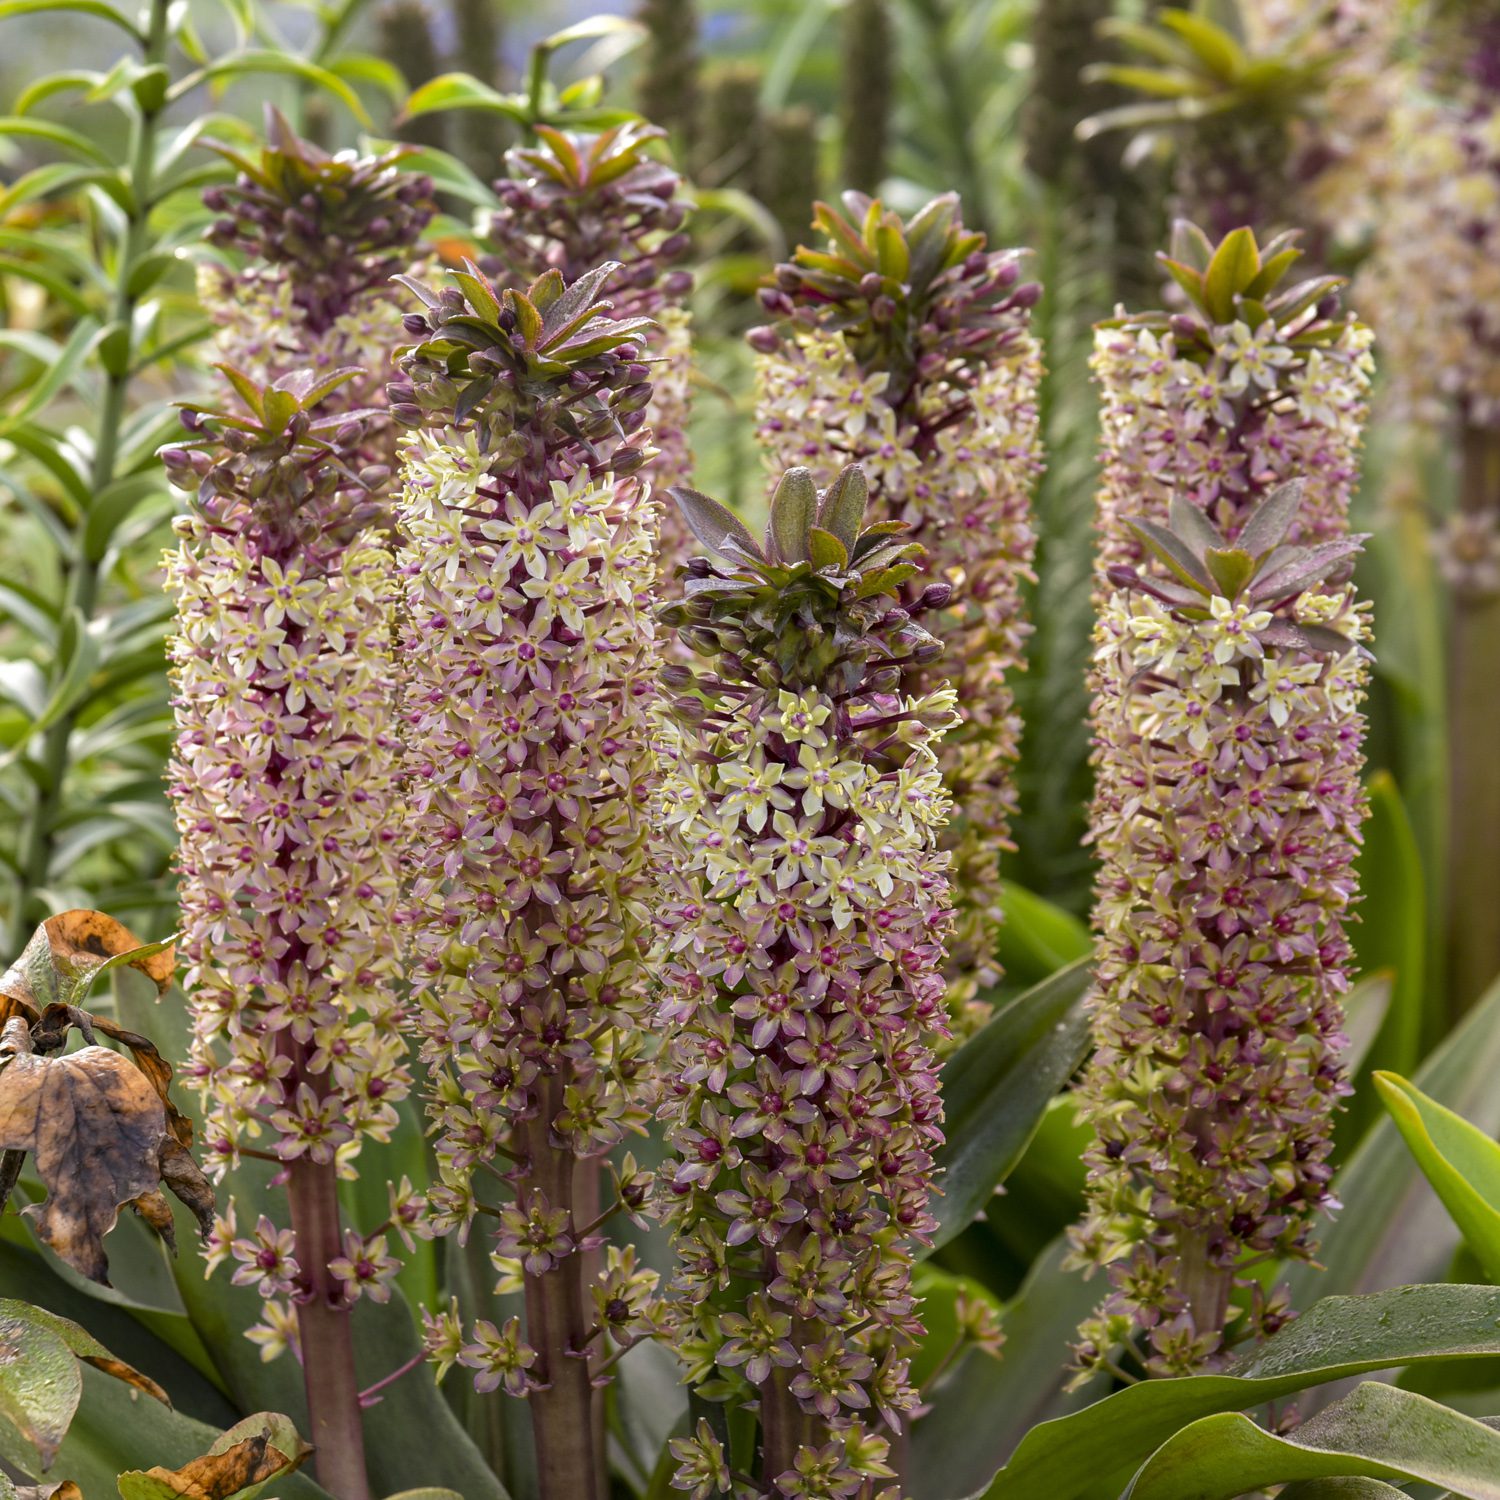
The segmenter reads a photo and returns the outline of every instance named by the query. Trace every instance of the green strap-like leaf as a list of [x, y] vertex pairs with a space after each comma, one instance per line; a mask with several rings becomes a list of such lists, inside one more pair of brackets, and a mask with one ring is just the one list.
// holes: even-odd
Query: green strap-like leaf
[[1500, 1432], [1418, 1394], [1369, 1381], [1286, 1437], [1273, 1435], [1242, 1414], [1224, 1413], [1191, 1423], [1156, 1451], [1135, 1477], [1124, 1500], [1225, 1500], [1288, 1481], [1349, 1477], [1434, 1484], [1465, 1500], [1500, 1500]]
[[1091, 978], [1090, 959], [1079, 959], [1008, 1004], [949, 1060], [942, 1073], [946, 1143], [936, 1155], [943, 1195], [933, 1201], [938, 1224], [933, 1247], [944, 1245], [972, 1222], [1019, 1160], [1049, 1104], [1088, 1051], [1088, 1020], [1084, 1000]]
[[0, 437], [11, 437], [14, 429], [23, 424], [40, 411], [61, 391], [72, 383], [84, 367], [86, 359], [95, 346], [100, 332], [99, 323], [90, 316], [79, 320], [55, 361], [43, 376], [29, 388], [26, 396], [17, 409], [0, 422]]
[[1126, 1388], [1079, 1412], [1033, 1428], [985, 1493], [985, 1500], [1116, 1500], [1136, 1467], [1181, 1428], [1207, 1415], [1244, 1410], [1328, 1382], [1393, 1367], [1470, 1357], [1500, 1357], [1500, 1288], [1464, 1285], [1425, 1285], [1397, 1288], [1364, 1297], [1325, 1297], [1229, 1374], [1154, 1379]]
[[1425, 988], [1427, 894], [1421, 855], [1410, 815], [1395, 781], [1387, 770], [1371, 775], [1367, 789], [1370, 807], [1357, 864], [1361, 892], [1360, 921], [1351, 934], [1361, 970], [1389, 970], [1393, 980], [1391, 1003], [1361, 1071], [1345, 1060], [1345, 1068], [1357, 1088], [1336, 1128], [1336, 1140], [1351, 1147], [1383, 1116], [1378, 1097], [1367, 1084], [1370, 1070], [1387, 1070], [1409, 1076], [1420, 1060]]
[[404, 121], [423, 115], [458, 109], [476, 109], [499, 114], [523, 124], [530, 118], [525, 97], [517, 94], [503, 94], [466, 73], [447, 73], [434, 78], [414, 91], [407, 100], [399, 118]]
[[184, 77], [169, 91], [168, 99], [175, 102], [203, 83], [259, 74], [275, 74], [291, 76], [313, 84], [340, 100], [361, 126], [370, 127], [373, 122], [359, 97], [345, 81], [327, 69], [293, 53], [264, 49], [246, 49], [231, 53]]
[[[1336, 1178], [1332, 1188], [1344, 1206], [1332, 1222], [1323, 1227], [1317, 1265], [1291, 1264], [1279, 1277], [1289, 1288], [1293, 1306], [1304, 1307], [1320, 1296], [1372, 1292], [1396, 1283], [1437, 1280], [1445, 1274], [1460, 1238], [1414, 1161], [1393, 1121], [1383, 1117], [1372, 1127]], [[1494, 1083], [1500, 1072], [1500, 985], [1497, 981], [1459, 1027], [1424, 1061], [1412, 1078], [1418, 1088], [1490, 1134], [1500, 1132], [1500, 1090]]]
[[0, 136], [27, 137], [43, 140], [99, 167], [110, 168], [114, 165], [109, 156], [85, 136], [68, 128], [49, 121], [23, 117], [0, 117]]
[[127, 17], [102, 0], [0, 0], [0, 20], [32, 13], [54, 11], [66, 11], [89, 15], [109, 22], [124, 30], [133, 38], [140, 39], [140, 32]]
[[1380, 1480], [1345, 1476], [1301, 1481], [1288, 1486], [1279, 1493], [1278, 1500], [1409, 1500], [1408, 1493]]
[[1375, 1086], [1427, 1180], [1437, 1193], [1490, 1280], [1500, 1285], [1500, 1145], [1457, 1113], [1442, 1106], [1398, 1074], [1383, 1072], [1375, 1074]]
[[94, 563], [102, 560], [116, 531], [145, 500], [169, 494], [159, 472], [130, 476], [117, 480], [100, 492], [90, 509], [85, 525], [83, 547], [85, 556]]
[[1065, 1392], [1067, 1350], [1080, 1322], [1093, 1310], [1100, 1296], [1098, 1284], [1061, 1267], [1069, 1246], [1061, 1239], [1048, 1246], [1036, 1259], [1016, 1298], [1002, 1310], [1002, 1328], [1006, 1342], [999, 1361], [973, 1351], [932, 1393], [932, 1410], [913, 1427], [911, 1474], [941, 1476], [941, 1485], [917, 1486], [917, 1495], [964, 1496], [980, 1494], [996, 1467], [1036, 1423], [1084, 1407], [1090, 1399], [1088, 1391]]

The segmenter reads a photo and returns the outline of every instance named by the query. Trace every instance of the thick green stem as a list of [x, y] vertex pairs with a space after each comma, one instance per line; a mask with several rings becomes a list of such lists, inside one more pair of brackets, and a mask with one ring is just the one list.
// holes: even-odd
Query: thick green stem
[[[111, 359], [104, 386], [89, 477], [91, 497], [96, 497], [115, 479], [129, 383], [136, 360], [134, 321], [137, 297], [130, 280], [148, 241], [159, 111], [139, 108], [132, 123], [128, 157], [130, 205], [117, 252], [111, 313], [111, 325], [124, 331], [125, 350]], [[40, 775], [36, 797], [22, 833], [18, 855], [20, 878], [13, 915], [12, 951], [20, 951], [34, 924], [33, 893], [48, 883], [72, 737], [79, 716], [76, 708], [63, 713], [44, 734], [39, 761]], [[67, 562], [66, 604], [87, 625], [97, 604], [99, 564], [87, 556], [83, 539], [88, 515], [82, 515], [75, 526], [75, 553]], [[165, 63], [168, 43], [167, 0], [151, 0], [147, 30], [142, 40], [143, 62], [147, 67]]]
[[[1473, 1005], [1500, 973], [1500, 747], [1500, 594], [1455, 589], [1449, 641], [1449, 693], [1450, 799], [1447, 920], [1448, 992], [1450, 1009], [1455, 1018]], [[1470, 515], [1500, 515], [1500, 432], [1469, 427], [1463, 433], [1460, 508]]]
[[1179, 1287], [1186, 1301], [1195, 1331], [1200, 1335], [1222, 1334], [1227, 1321], [1234, 1276], [1233, 1268], [1215, 1264], [1210, 1258], [1207, 1234], [1184, 1234], [1179, 1241]]
[[350, 1311], [343, 1299], [341, 1287], [328, 1269], [330, 1261], [343, 1253], [335, 1164], [315, 1163], [303, 1157], [290, 1164], [288, 1176], [288, 1196], [298, 1259], [307, 1288], [297, 1310], [310, 1429], [308, 1437], [315, 1450], [314, 1463], [319, 1484], [338, 1500], [370, 1500], [371, 1493], [366, 1472], [361, 1411], [353, 1347]]
[[[535, 1441], [540, 1500], [604, 1500], [594, 1435], [595, 1409], [586, 1345], [590, 1327], [583, 1255], [575, 1251], [541, 1275], [525, 1274], [526, 1339], [539, 1356], [531, 1373], [544, 1385], [528, 1397]], [[561, 1109], [562, 1079], [551, 1078], [542, 1090], [542, 1106], [525, 1131], [529, 1168], [526, 1187], [544, 1194], [551, 1210], [567, 1212], [569, 1233], [577, 1233], [578, 1219], [574, 1212], [574, 1155], [551, 1144], [549, 1125]]]
[[[812, 1420], [807, 1417], [790, 1391], [791, 1371], [774, 1368], [761, 1387], [760, 1411], [762, 1434], [762, 1478], [765, 1486], [772, 1486], [778, 1476], [793, 1468], [800, 1448], [818, 1443], [810, 1429]], [[780, 1490], [767, 1490], [779, 1494]]]
[[[803, 1446], [821, 1446], [826, 1440], [826, 1434], [820, 1433], [823, 1423], [805, 1413], [790, 1387], [795, 1371], [774, 1365], [760, 1387], [760, 1415], [762, 1454], [762, 1480], [769, 1493], [781, 1493], [771, 1489], [777, 1477], [793, 1468], [799, 1451]], [[800, 1350], [820, 1341], [826, 1335], [823, 1326], [816, 1321], [795, 1317], [789, 1336], [794, 1347]], [[764, 1271], [768, 1280], [777, 1274], [777, 1252], [768, 1248], [764, 1254]], [[783, 1248], [796, 1252], [802, 1238], [794, 1233], [784, 1241]]]

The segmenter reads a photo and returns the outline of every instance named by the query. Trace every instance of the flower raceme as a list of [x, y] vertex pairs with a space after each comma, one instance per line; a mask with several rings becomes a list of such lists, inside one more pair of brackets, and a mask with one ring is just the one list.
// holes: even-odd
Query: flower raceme
[[1236, 229], [1215, 246], [1194, 225], [1178, 221], [1170, 254], [1157, 257], [1187, 297], [1186, 311], [1119, 316], [1098, 326], [1092, 365], [1101, 390], [1103, 481], [1098, 501], [1102, 565], [1139, 562], [1142, 542], [1125, 522], [1135, 517], [1164, 522], [1171, 496], [1185, 497], [1232, 540], [1261, 496], [1279, 482], [1301, 477], [1303, 500], [1293, 524], [1293, 540], [1340, 536], [1358, 473], [1358, 454], [1372, 367], [1370, 330], [1338, 311], [1339, 278], [1321, 276], [1284, 288], [1282, 282], [1300, 255], [1289, 232], [1260, 247], [1249, 228]]
[[[556, 268], [569, 283], [605, 262], [618, 263], [605, 289], [618, 317], [651, 317], [655, 326], [644, 335], [653, 388], [646, 418], [656, 451], [648, 474], [657, 493], [689, 480], [691, 465], [687, 437], [691, 376], [691, 318], [684, 304], [692, 285], [692, 274], [681, 266], [692, 245], [686, 228], [693, 205], [680, 174], [651, 152], [665, 141], [665, 131], [633, 119], [595, 134], [567, 132], [540, 125], [535, 145], [514, 148], [505, 155], [506, 174], [494, 183], [503, 207], [489, 220], [488, 237], [493, 250], [480, 265], [508, 285], [522, 285]], [[689, 538], [674, 507], [658, 507], [659, 551], [670, 562], [684, 557]]]
[[[684, 568], [686, 597], [659, 610], [702, 661], [664, 671], [674, 698], [660, 713], [665, 767], [656, 820], [663, 846], [657, 961], [665, 989], [656, 1016], [663, 1041], [661, 1114], [674, 1155], [663, 1170], [658, 1200], [677, 1244], [673, 1338], [701, 1395], [759, 1411], [761, 1494], [842, 1497], [893, 1475], [879, 1424], [896, 1433], [916, 1403], [906, 1353], [920, 1333], [908, 1245], [932, 1227], [927, 1201], [942, 1116], [933, 1046], [945, 1029], [943, 945], [950, 919], [945, 855], [936, 846], [948, 804], [935, 752], [955, 718], [953, 690], [933, 685], [927, 668], [942, 648], [918, 617], [947, 603], [947, 584], [927, 585], [908, 607], [897, 602], [920, 553], [898, 520], [865, 527], [866, 480], [849, 467], [820, 495], [807, 469], [791, 469], [777, 486], [763, 548], [727, 509], [691, 490], [675, 492], [690, 526], [711, 554]], [[708, 1496], [725, 1488], [726, 1459], [707, 1423], [677, 1445], [677, 1487]]]
[[[1087, 1371], [1139, 1333], [1147, 1371], [1176, 1375], [1215, 1365], [1237, 1333], [1268, 1334], [1289, 1316], [1284, 1296], [1239, 1273], [1253, 1259], [1312, 1256], [1317, 1212], [1331, 1207], [1330, 1126], [1338, 1098], [1349, 1091], [1337, 1059], [1351, 954], [1344, 927], [1357, 896], [1353, 867], [1365, 805], [1360, 783], [1368, 614], [1344, 579], [1361, 542], [1352, 537], [1290, 547], [1304, 485], [1298, 480], [1272, 491], [1229, 542], [1187, 498], [1173, 501], [1170, 527], [1144, 519], [1132, 528], [1148, 559], [1145, 569], [1113, 565], [1096, 632], [1096, 841], [1099, 849], [1096, 1050], [1078, 1094], [1096, 1137], [1088, 1152], [1088, 1212], [1073, 1236], [1077, 1261], [1104, 1268], [1111, 1290], [1080, 1336], [1079, 1363]], [[1248, 1296], [1244, 1324], [1234, 1329], [1236, 1286]]]
[[819, 204], [815, 224], [827, 237], [827, 249], [800, 249], [761, 296], [776, 322], [749, 335], [757, 352], [758, 420], [772, 465], [805, 464], [826, 485], [845, 463], [858, 462], [867, 476], [874, 515], [905, 522], [927, 551], [933, 573], [951, 585], [950, 604], [927, 618], [944, 645], [964, 721], [943, 743], [942, 767], [955, 812], [944, 843], [952, 852], [957, 921], [949, 946], [951, 1000], [956, 1016], [983, 1017], [973, 997], [999, 980], [999, 850], [1005, 847], [1016, 797], [1011, 775], [1020, 736], [1008, 676], [1024, 666], [1022, 587], [1031, 576], [1030, 492], [1041, 469], [1037, 398], [1041, 357], [1028, 320], [1040, 288], [1020, 280], [1021, 251], [985, 249], [984, 236], [964, 230], [953, 195], [943, 196], [905, 222], [878, 201], [852, 192], [844, 198], [849, 217]]
[[[608, 262], [568, 285], [554, 268], [525, 291], [497, 290], [472, 267], [439, 292], [408, 281], [421, 302], [390, 398], [395, 416], [409, 425], [399, 506], [409, 673], [406, 710], [413, 990], [433, 1082], [429, 1104], [442, 1183], [433, 1192], [435, 1230], [467, 1235], [477, 1215], [494, 1218], [496, 1264], [523, 1282], [527, 1319], [464, 1329], [451, 1314], [429, 1319], [429, 1350], [474, 1370], [477, 1386], [530, 1397], [544, 1500], [585, 1500], [600, 1493], [593, 1466], [591, 1360], [648, 1332], [650, 1275], [612, 1257], [593, 1286], [585, 1264], [599, 1248], [595, 1213], [574, 1197], [578, 1164], [598, 1161], [647, 1118], [641, 953], [646, 916], [646, 812], [654, 778], [648, 713], [656, 668], [653, 626], [641, 603], [652, 583], [651, 503], [639, 472], [650, 456], [643, 416], [651, 392], [640, 356], [647, 320], [613, 317], [599, 293], [618, 269]], [[618, 1186], [623, 1207], [638, 1210], [646, 1187], [628, 1165]], [[611, 1286], [598, 1318], [590, 1294]]]
[[394, 939], [398, 824], [393, 807], [395, 744], [387, 721], [392, 577], [388, 554], [372, 533], [384, 467], [357, 472], [344, 457], [365, 445], [365, 421], [359, 413], [321, 414], [322, 403], [355, 372], [295, 373], [267, 387], [226, 368], [242, 405], [235, 411], [187, 410], [191, 441], [163, 453], [172, 482], [194, 494], [167, 565], [167, 587], [177, 596], [177, 629], [169, 649], [178, 735], [168, 774], [177, 817], [185, 979], [193, 1020], [192, 1068], [207, 1101], [205, 1150], [221, 1177], [248, 1155], [267, 1156], [283, 1165], [292, 1226], [237, 1224], [233, 1202], [215, 1229], [209, 1266], [232, 1257], [237, 1284], [254, 1285], [267, 1300], [264, 1323], [249, 1332], [269, 1358], [295, 1342], [306, 1365], [315, 1430], [337, 1403], [352, 1423], [349, 1487], [362, 1483], [351, 1348], [343, 1315], [362, 1294], [383, 1300], [398, 1264], [385, 1253], [387, 1229], [407, 1235], [418, 1210], [409, 1183], [391, 1187], [392, 1219], [365, 1236], [338, 1228], [337, 1176], [354, 1176], [363, 1147], [388, 1141], [410, 1083]]

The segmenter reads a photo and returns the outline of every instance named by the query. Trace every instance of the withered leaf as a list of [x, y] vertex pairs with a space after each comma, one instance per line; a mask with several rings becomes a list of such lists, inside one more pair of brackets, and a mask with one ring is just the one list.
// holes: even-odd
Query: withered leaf
[[76, 1358], [130, 1385], [170, 1407], [172, 1403], [166, 1392], [157, 1382], [115, 1356], [78, 1323], [30, 1303], [11, 1299], [0, 1299], [0, 1322], [8, 1320], [38, 1328], [56, 1336]]
[[151, 1082], [162, 1102], [172, 1137], [185, 1148], [192, 1145], [193, 1131], [192, 1122], [177, 1109], [170, 1095], [173, 1070], [149, 1039], [105, 1017], [93, 1014], [76, 1006], [56, 1003], [47, 1005], [31, 1026], [33, 1051], [44, 1054], [59, 1051], [66, 1046], [69, 1032], [76, 1026], [91, 1045], [95, 1042], [95, 1032], [101, 1032], [127, 1047], [138, 1066]]
[[37, 928], [20, 956], [0, 978], [0, 1021], [21, 1013], [34, 1023], [49, 1005], [78, 1006], [95, 979], [103, 972], [122, 965], [135, 968], [152, 980], [160, 994], [169, 986], [175, 969], [174, 940], [143, 944], [129, 929], [105, 913], [89, 909], [74, 909], [49, 918]]
[[69, 1480], [30, 1486], [14, 1487], [11, 1492], [16, 1500], [83, 1500], [82, 1492], [77, 1484]]
[[101, 1238], [116, 1224], [119, 1208], [157, 1190], [163, 1179], [175, 1192], [181, 1188], [204, 1229], [211, 1224], [212, 1192], [186, 1152], [169, 1134], [166, 1110], [150, 1078], [127, 1058], [101, 1046], [89, 1046], [58, 1058], [35, 1055], [31, 1031], [25, 1019], [14, 1015], [0, 1031], [0, 1149], [33, 1153], [39, 1175], [49, 1194], [46, 1201], [23, 1211], [34, 1220], [39, 1236], [80, 1273], [107, 1285], [107, 1260]]
[[209, 1453], [174, 1471], [158, 1466], [145, 1471], [128, 1471], [118, 1476], [117, 1484], [122, 1500], [245, 1500], [265, 1484], [298, 1468], [312, 1452], [289, 1419], [277, 1413], [259, 1413], [229, 1428], [212, 1446]]

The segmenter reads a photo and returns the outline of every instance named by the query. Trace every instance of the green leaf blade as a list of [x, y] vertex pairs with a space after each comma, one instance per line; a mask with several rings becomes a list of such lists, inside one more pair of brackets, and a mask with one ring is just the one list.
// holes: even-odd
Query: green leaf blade
[[1368, 1381], [1288, 1436], [1276, 1436], [1238, 1413], [1217, 1414], [1190, 1424], [1156, 1451], [1133, 1480], [1124, 1500], [1231, 1500], [1247, 1492], [1292, 1481], [1352, 1477], [1436, 1485], [1465, 1500], [1500, 1500], [1500, 1432], [1415, 1393]]
[[1492, 1282], [1500, 1284], [1500, 1145], [1455, 1112], [1434, 1101], [1414, 1085], [1395, 1073], [1379, 1072], [1373, 1079], [1381, 1098], [1420, 1167]]
[[1468, 1285], [1417, 1285], [1356, 1297], [1326, 1297], [1227, 1374], [1155, 1379], [1124, 1389], [1081, 1411], [1038, 1426], [1028, 1433], [985, 1493], [984, 1500], [1116, 1500], [1135, 1468], [1180, 1429], [1208, 1415], [1244, 1410], [1324, 1383], [1395, 1367], [1434, 1363], [1468, 1357], [1500, 1358], [1500, 1289]]
[[1089, 1029], [1085, 998], [1091, 982], [1091, 958], [1080, 958], [1010, 1003], [949, 1059], [942, 1074], [946, 1143], [936, 1156], [944, 1194], [933, 1203], [938, 1223], [933, 1248], [946, 1244], [973, 1221], [1017, 1162], [1036, 1131], [1048, 1106], [1087, 1052]]

